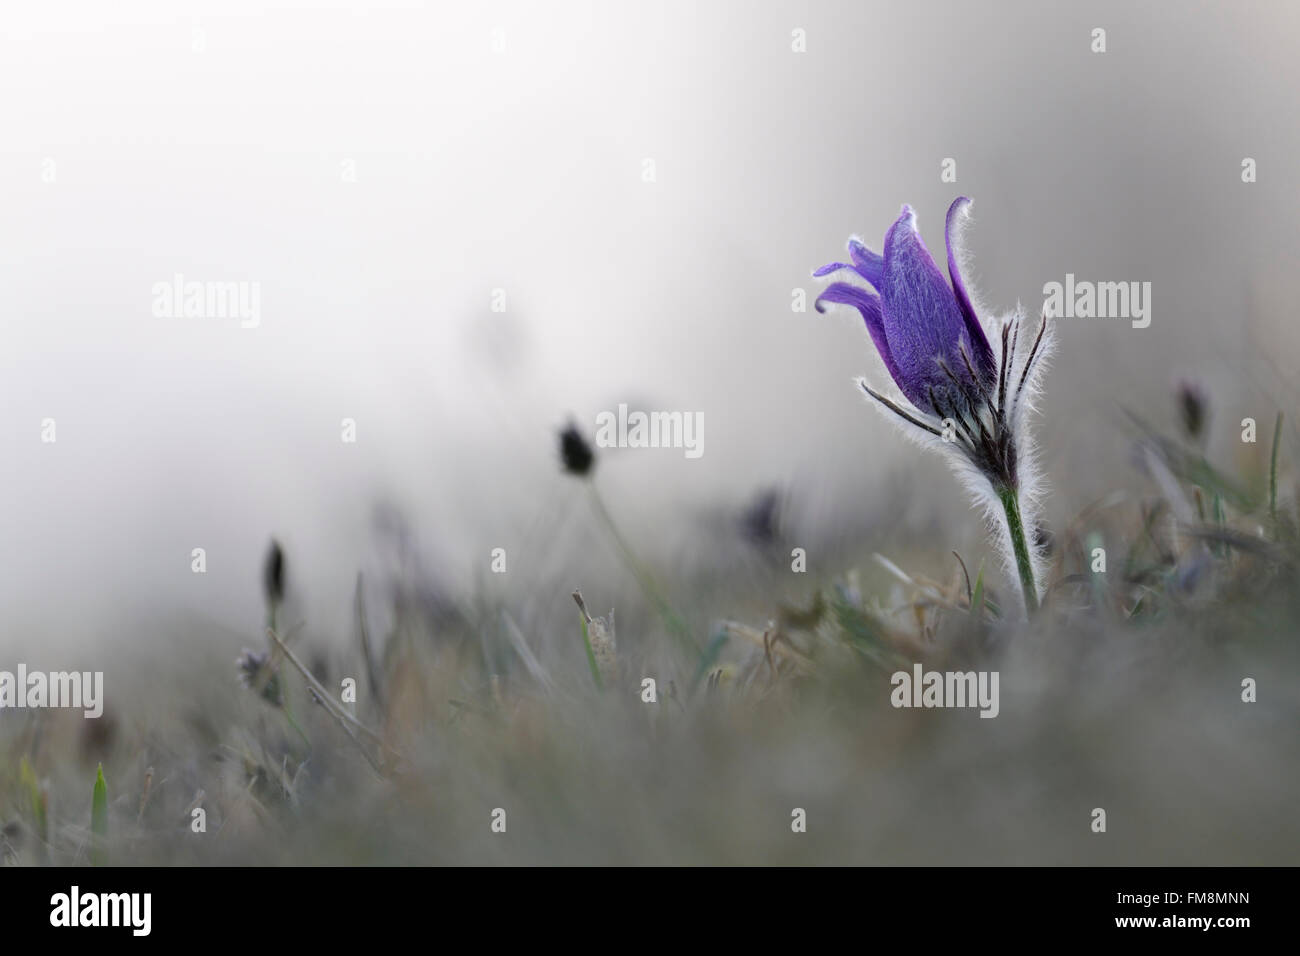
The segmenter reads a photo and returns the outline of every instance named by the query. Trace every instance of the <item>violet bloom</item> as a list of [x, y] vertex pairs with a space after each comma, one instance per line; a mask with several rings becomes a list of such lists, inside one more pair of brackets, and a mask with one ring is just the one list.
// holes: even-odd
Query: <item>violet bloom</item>
[[870, 251], [856, 237], [849, 240], [850, 263], [830, 263], [813, 274], [819, 277], [849, 269], [876, 291], [843, 281], [830, 284], [816, 301], [820, 312], [824, 302], [852, 305], [861, 313], [876, 349], [903, 397], [889, 398], [860, 379], [861, 388], [905, 425], [912, 437], [950, 453], [949, 458], [998, 528], [1008, 562], [1018, 575], [1027, 609], [1038, 607], [1041, 560], [1024, 519], [1036, 501], [1037, 484], [1025, 414], [1030, 409], [1050, 337], [1045, 317], [1028, 347], [1021, 349], [1019, 312], [1002, 321], [996, 349], [990, 343], [959, 268], [958, 231], [971, 200], [961, 196], [950, 206], [946, 221], [946, 247], [951, 284], [942, 274], [916, 231], [914, 211], [907, 205], [885, 235], [882, 255]]

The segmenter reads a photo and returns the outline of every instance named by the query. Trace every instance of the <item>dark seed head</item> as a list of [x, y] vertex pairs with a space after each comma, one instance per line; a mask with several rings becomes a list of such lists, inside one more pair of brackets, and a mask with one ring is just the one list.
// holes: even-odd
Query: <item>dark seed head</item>
[[283, 551], [278, 541], [273, 538], [264, 564], [263, 577], [264, 589], [268, 603], [274, 606], [279, 604], [283, 600], [285, 589], [285, 559]]
[[1177, 396], [1181, 423], [1190, 438], [1199, 439], [1203, 433], [1207, 419], [1208, 401], [1204, 391], [1199, 385], [1185, 380], [1178, 384]]
[[255, 691], [272, 706], [279, 707], [283, 704], [283, 696], [278, 674], [271, 666], [269, 653], [261, 653], [245, 648], [236, 663], [241, 683], [246, 687]]
[[770, 488], [761, 491], [754, 497], [742, 513], [740, 521], [742, 531], [747, 539], [755, 545], [764, 546], [777, 542], [781, 535], [782, 507], [782, 495], [778, 489]]
[[564, 468], [568, 473], [580, 476], [588, 475], [594, 465], [595, 457], [591, 446], [572, 422], [560, 432], [560, 454]]

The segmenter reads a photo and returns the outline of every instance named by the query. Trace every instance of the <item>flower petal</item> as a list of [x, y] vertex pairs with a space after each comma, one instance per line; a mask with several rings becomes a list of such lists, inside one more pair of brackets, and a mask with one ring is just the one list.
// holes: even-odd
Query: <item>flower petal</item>
[[869, 250], [861, 241], [851, 237], [848, 246], [854, 265], [855, 271], [874, 286], [878, 286], [884, 270], [884, 260], [882, 256]]
[[877, 287], [880, 293], [884, 331], [889, 351], [898, 371], [891, 370], [903, 393], [919, 408], [933, 412], [928, 392], [946, 393], [954, 387], [940, 366], [941, 360], [954, 370], [964, 369], [965, 364], [961, 357], [962, 342], [970, 342], [966, 323], [953, 291], [930, 255], [915, 228], [915, 214], [907, 204], [886, 235], [883, 274]]
[[818, 312], [824, 312], [822, 301], [855, 306], [861, 314], [874, 344], [891, 376], [896, 382], [900, 381], [899, 374], [889, 348], [883, 322], [880, 296], [873, 292], [847, 283], [834, 283], [824, 289], [815, 302], [815, 307]]
[[985, 386], [990, 386], [996, 379], [996, 368], [991, 348], [970, 298], [959, 270], [957, 249], [960, 227], [971, 201], [968, 197], [958, 197], [951, 205], [947, 214], [945, 226], [945, 239], [949, 271], [953, 292], [962, 314], [973, 351], [971, 359], [976, 371], [984, 380]]
[[854, 237], [849, 240], [848, 246], [852, 259], [851, 263], [835, 262], [819, 268], [813, 273], [814, 277], [821, 277], [843, 269], [851, 269], [862, 278], [873, 285], [878, 285], [884, 266], [883, 257], [871, 251], [858, 238]]
[[851, 264], [846, 263], [834, 262], [816, 269], [812, 276], [820, 278], [840, 270], [854, 268]]

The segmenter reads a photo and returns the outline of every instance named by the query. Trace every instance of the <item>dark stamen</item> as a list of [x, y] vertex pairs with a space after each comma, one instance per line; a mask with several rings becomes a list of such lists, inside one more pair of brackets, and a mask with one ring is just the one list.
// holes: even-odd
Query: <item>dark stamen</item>
[[1045, 332], [1047, 321], [1046, 312], [1041, 317], [1039, 330], [1030, 353], [1025, 363], [1013, 401], [1018, 401], [1031, 370], [1039, 353], [1039, 349]]
[[986, 389], [974, 370], [973, 365], [964, 341], [959, 343], [959, 352], [970, 376], [970, 380], [975, 383], [979, 396], [982, 400], [983, 404], [987, 406], [992, 404]]
[[978, 395], [972, 396], [968, 391], [968, 386], [955, 375], [944, 359], [937, 359], [938, 366], [962, 392], [967, 405], [967, 409], [958, 409], [955, 404], [951, 407], [967, 427], [968, 432], [972, 434], [978, 433], [982, 440], [987, 434], [985, 427], [976, 410], [979, 404]]
[[859, 381], [860, 386], [873, 398], [908, 422], [937, 436], [942, 436], [940, 430], [910, 414], [891, 400], [874, 390], [864, 381]]
[[999, 379], [997, 399], [998, 410], [1001, 414], [1004, 407], [1006, 383], [1010, 366], [1012, 359], [1010, 342], [1009, 337], [1012, 323], [1008, 321], [1002, 326], [1002, 352], [999, 373]]
[[953, 422], [954, 427], [969, 448], [973, 448], [977, 445], [959, 414], [955, 414], [955, 409], [945, 403], [941, 403], [933, 387], [927, 385], [927, 391], [931, 406], [942, 419]]

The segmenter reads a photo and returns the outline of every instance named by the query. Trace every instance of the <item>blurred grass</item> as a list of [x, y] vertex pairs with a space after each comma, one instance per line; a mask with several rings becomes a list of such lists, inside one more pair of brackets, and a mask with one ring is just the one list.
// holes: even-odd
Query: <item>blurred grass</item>
[[[1050, 584], [1042, 612], [1026, 625], [1002, 617], [1004, 576], [950, 561], [948, 541], [917, 539], [911, 551], [948, 559], [950, 578], [930, 578], [887, 554], [803, 585], [805, 600], [792, 606], [761, 580], [741, 574], [727, 587], [759, 615], [719, 613], [714, 586], [649, 598], [627, 590], [619, 602], [620, 633], [598, 665], [585, 613], [578, 630], [545, 642], [489, 601], [466, 601], [460, 615], [435, 619], [404, 608], [379, 641], [367, 632], [358, 583], [358, 640], [339, 649], [291, 635], [272, 657], [286, 699], [284, 708], [236, 682], [230, 636], [212, 633], [192, 653], [176, 650], [114, 673], [102, 723], [57, 711], [0, 713], [0, 857], [11, 863], [463, 863], [933, 863], [1294, 864], [1300, 861], [1300, 761], [1294, 739], [1300, 720], [1300, 540], [1294, 502], [1278, 498], [1285, 465], [1278, 417], [1265, 482], [1226, 476], [1185, 443], [1133, 420], [1155, 491], [1141, 495], [1119, 490], [1084, 509], [1053, 536]], [[995, 669], [1001, 673], [1001, 714], [984, 721], [972, 710], [894, 710], [888, 676], [916, 661], [935, 669]], [[687, 652], [666, 622], [688, 622], [704, 655]], [[357, 680], [357, 703], [342, 703], [336, 692], [345, 676]], [[1111, 833], [1092, 834], [1090, 811], [1105, 806]], [[807, 833], [790, 832], [793, 807], [808, 810]], [[490, 812], [507, 809], [508, 833], [491, 833]], [[1096, 546], [1110, 553], [1106, 574], [1091, 571]], [[642, 701], [643, 678], [656, 681], [657, 702]], [[190, 813], [202, 806], [207, 832], [193, 832]], [[1241, 700], [1246, 678], [1257, 681], [1258, 702]], [[97, 764], [89, 815], [84, 782]]]
[[92, 841], [91, 860], [93, 865], [104, 866], [108, 860], [106, 848], [109, 833], [107, 788], [101, 763], [97, 768], [92, 793], [91, 826], [91, 837]]

